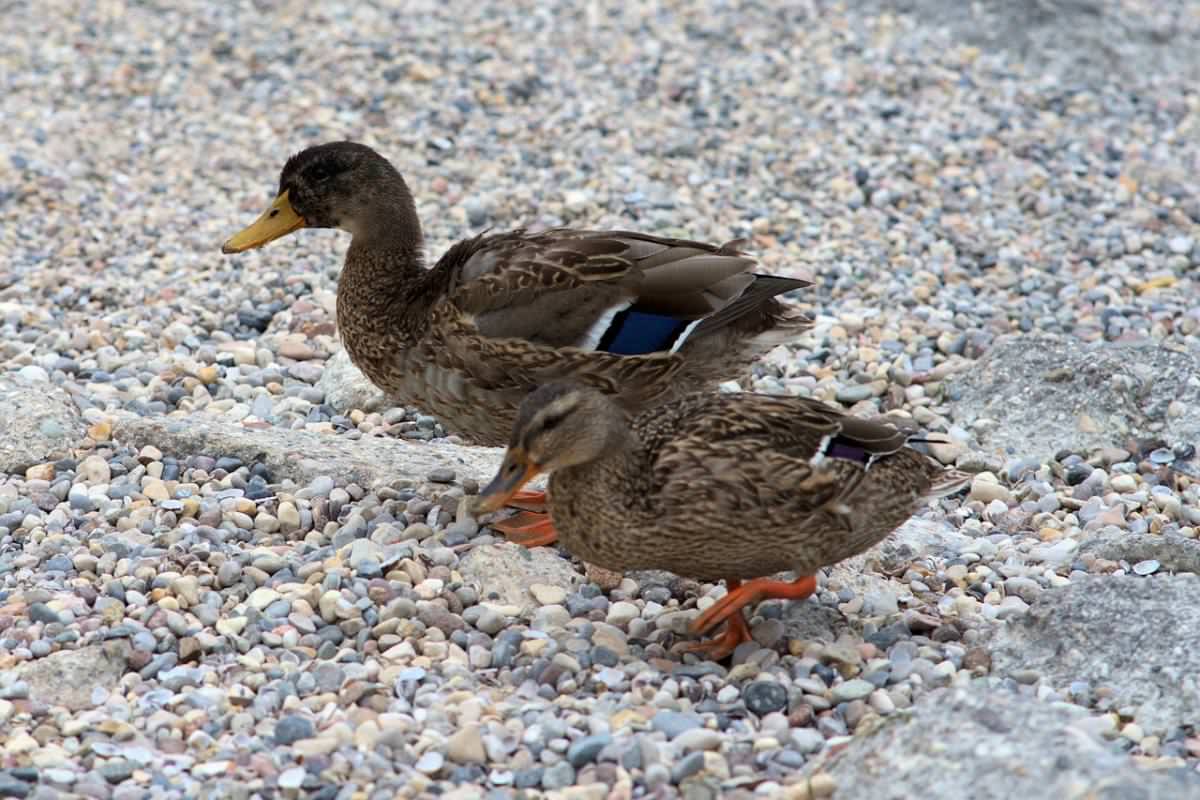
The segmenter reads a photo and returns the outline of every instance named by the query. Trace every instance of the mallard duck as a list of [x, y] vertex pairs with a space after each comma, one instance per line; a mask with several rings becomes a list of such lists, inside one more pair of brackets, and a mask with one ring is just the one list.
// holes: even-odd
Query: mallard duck
[[[636, 410], [743, 375], [760, 355], [804, 330], [810, 320], [780, 304], [777, 295], [810, 285], [810, 281], [751, 273], [754, 263], [732, 242], [720, 246], [633, 232], [560, 229], [483, 234], [455, 243], [430, 270], [424, 267], [422, 231], [411, 192], [399, 172], [372, 148], [351, 141], [313, 146], [290, 158], [282, 169], [276, 199], [255, 222], [223, 243], [223, 253], [236, 253], [261, 246], [303, 228], [339, 228], [353, 235], [338, 284], [336, 319], [349, 358], [375, 384], [401, 402], [437, 416], [452, 430], [475, 444], [501, 446], [507, 441], [519, 402], [538, 385], [567, 377], [610, 395], [623, 409]], [[530, 492], [514, 498], [514, 505], [539, 510], [545, 501], [542, 492]], [[531, 532], [539, 542], [551, 528], [539, 517]]]
[[[911, 435], [885, 423], [846, 415], [813, 399], [752, 394], [693, 394], [629, 416], [608, 397], [587, 387], [561, 382], [539, 388], [523, 401], [501, 466], [476, 503], [478, 512], [493, 512], [535, 475], [549, 473], [548, 505], [561, 544], [583, 561], [611, 570], [659, 569], [706, 581], [726, 580], [729, 593], [694, 620], [692, 631], [701, 635], [726, 622], [723, 635], [690, 648], [720, 659], [751, 636], [740, 609], [768, 598], [802, 599], [816, 591], [815, 571], [869, 549], [911, 516], [925, 499], [955, 492], [970, 479], [965, 474], [943, 468], [910, 445]], [[791, 570], [800, 577], [790, 583], [764, 577]]]

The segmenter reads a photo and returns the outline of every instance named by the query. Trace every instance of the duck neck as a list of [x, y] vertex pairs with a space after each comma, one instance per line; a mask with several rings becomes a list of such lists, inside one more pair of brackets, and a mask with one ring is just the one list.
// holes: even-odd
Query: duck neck
[[[624, 488], [644, 472], [639, 461], [641, 452], [636, 435], [622, 419], [604, 419], [598, 423], [606, 427], [601, 455], [581, 465], [560, 469], [551, 475], [551, 486], [557, 481], [571, 485], [572, 489], [581, 490], [571, 493], [590, 497], [594, 493], [625, 494]], [[635, 503], [637, 498], [628, 498]]]
[[412, 197], [397, 174], [398, 184], [376, 197], [369, 210], [359, 216], [350, 231], [353, 236], [339, 280], [337, 309], [339, 327], [371, 335], [387, 334], [404, 336], [419, 329], [421, 325], [410, 318], [424, 310], [412, 301], [414, 290], [422, 284], [427, 273], [424, 267], [422, 230]]

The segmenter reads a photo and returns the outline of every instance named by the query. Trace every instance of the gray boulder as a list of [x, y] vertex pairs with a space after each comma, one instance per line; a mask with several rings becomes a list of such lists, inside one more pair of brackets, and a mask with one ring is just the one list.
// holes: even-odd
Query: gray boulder
[[950, 380], [951, 411], [957, 422], [968, 429], [980, 418], [993, 421], [979, 437], [983, 446], [1018, 456], [1048, 458], [1063, 449], [1081, 453], [1105, 447], [1126, 447], [1132, 439], [1162, 438], [1171, 444], [1200, 442], [1200, 352], [1168, 349], [1152, 342], [1087, 344], [1073, 338], [1044, 335], [1004, 336], [969, 370]]
[[1200, 630], [1200, 577], [1184, 575], [1142, 578], [1131, 576], [1097, 576], [1080, 579], [1065, 587], [1044, 591], [1026, 614], [998, 629], [992, 651], [993, 675], [1004, 676], [1032, 670], [1054, 687], [1064, 689], [1073, 681], [1088, 681], [1093, 688], [1109, 687], [1119, 709], [1129, 709], [1145, 733], [1163, 735], [1183, 724], [1195, 724], [1200, 706], [1200, 649], [1196, 643], [1196, 631]]
[[63, 389], [43, 380], [30, 380], [17, 376], [0, 376], [0, 473], [21, 473], [32, 465], [64, 458], [86, 436], [86, 426], [75, 403]]
[[880, 720], [870, 730], [861, 729], [844, 748], [826, 750], [804, 768], [807, 777], [826, 771], [837, 783], [835, 797], [898, 800], [969, 797], [973, 800], [1010, 800], [1014, 798], [1061, 798], [1065, 800], [1168, 800], [1200, 796], [1200, 775], [1184, 770], [1161, 772], [1139, 769], [1131, 758], [1093, 733], [1096, 727], [1086, 709], [1063, 703], [1045, 703], [1025, 695], [975, 685], [966, 689], [943, 689], [922, 696], [911, 709]]
[[953, 40], [970, 44], [1024, 66], [1029, 75], [1054, 76], [1061, 84], [1101, 85], [1115, 80], [1127, 85], [1144, 85], [1155, 78], [1170, 77], [1185, 82], [1200, 80], [1200, 50], [1193, 45], [1200, 37], [1200, 18], [1187, 1], [1175, 0], [1141, 3], [1094, 0], [985, 0], [965, 3], [958, 0], [874, 0], [867, 7], [910, 15], [926, 24], [946, 27]]

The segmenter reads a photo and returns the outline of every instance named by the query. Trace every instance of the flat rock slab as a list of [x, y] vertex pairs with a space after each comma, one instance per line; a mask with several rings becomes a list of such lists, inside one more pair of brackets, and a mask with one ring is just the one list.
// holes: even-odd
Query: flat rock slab
[[22, 473], [30, 466], [67, 457], [70, 452], [86, 435], [86, 426], [75, 403], [64, 390], [46, 381], [28, 380], [21, 378], [0, 377], [0, 473]]
[[1120, 75], [1122, 82], [1140, 86], [1155, 76], [1167, 74], [1200, 81], [1200, 54], [1190, 45], [1200, 37], [1200, 15], [1180, 12], [1166, 3], [1093, 0], [996, 0], [966, 3], [955, 0], [874, 0], [865, 7], [909, 14], [925, 24], [946, 26], [955, 40], [977, 46], [986, 51], [1004, 54], [1010, 61], [1022, 63], [1029, 74], [1053, 76], [1066, 84], [1100, 85]]
[[151, 445], [166, 453], [180, 455], [213, 453], [240, 458], [246, 463], [263, 462], [277, 478], [287, 477], [303, 485], [318, 476], [326, 475], [367, 487], [401, 478], [424, 478], [435, 469], [453, 468], [459, 478], [470, 477], [482, 482], [489, 480], [498, 468], [503, 452], [499, 449], [432, 443], [418, 443], [374, 437], [353, 440], [334, 435], [277, 428], [258, 430], [197, 415], [184, 418], [150, 417], [122, 414], [115, 418], [113, 438], [119, 442], [138, 448]]
[[[1087, 344], [1072, 338], [1041, 335], [1003, 337], [973, 367], [950, 380], [951, 411], [957, 423], [969, 429], [980, 418], [994, 421], [982, 444], [1010, 455], [1048, 459], [1061, 450], [1083, 453], [1106, 447], [1127, 447], [1132, 439], [1164, 438], [1169, 444], [1200, 442], [1200, 352], [1171, 350], [1152, 342]], [[1167, 414], [1174, 401], [1175, 416]]]
[[59, 706], [74, 710], [93, 708], [92, 692], [96, 688], [113, 689], [126, 671], [131, 648], [128, 640], [118, 639], [98, 645], [92, 645], [75, 650], [60, 651], [26, 663], [16, 671], [18, 679], [28, 684], [30, 698], [50, 706]]
[[882, 719], [873, 729], [861, 731], [843, 748], [824, 752], [805, 767], [806, 776], [827, 771], [838, 783], [834, 798], [870, 798], [874, 800], [969, 797], [973, 800], [1010, 800], [1014, 798], [1059, 798], [1074, 800], [1169, 800], [1200, 796], [1200, 776], [1180, 769], [1167, 773], [1140, 769], [1131, 758], [1092, 732], [1096, 727], [1085, 708], [1062, 703], [1046, 703], [1025, 695], [976, 685], [967, 689], [943, 689], [925, 695], [909, 710]]
[[1200, 540], [1190, 539], [1174, 532], [1166, 532], [1160, 535], [1150, 534], [1133, 534], [1118, 530], [1102, 529], [1085, 541], [1078, 550], [1078, 555], [1091, 554], [1107, 560], [1128, 562], [1131, 566], [1140, 562], [1159, 561], [1159, 570], [1166, 573], [1179, 573], [1183, 572], [1200, 574]]
[[474, 547], [460, 559], [458, 570], [465, 580], [475, 583], [480, 587], [480, 602], [521, 607], [521, 614], [530, 614], [539, 605], [528, 588], [535, 584], [558, 587], [570, 592], [586, 581], [567, 559], [551, 548], [528, 549], [515, 544], [505, 543]]
[[1131, 707], [1136, 721], [1148, 734], [1164, 735], [1183, 724], [1195, 724], [1200, 718], [1200, 647], [1196, 644], [1200, 625], [1200, 577], [1183, 575], [1142, 578], [1131, 576], [1088, 576], [1062, 588], [1045, 590], [1025, 615], [998, 629], [992, 650], [993, 675], [1004, 676], [1032, 669], [1053, 687], [1065, 689], [1072, 681], [1089, 681], [1093, 689], [1105, 686], [1113, 690], [1118, 708]]

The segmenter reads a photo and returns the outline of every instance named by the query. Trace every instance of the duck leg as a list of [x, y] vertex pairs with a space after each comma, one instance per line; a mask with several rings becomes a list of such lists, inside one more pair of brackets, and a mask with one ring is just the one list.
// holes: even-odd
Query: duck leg
[[508, 541], [529, 548], [551, 545], [557, 541], [558, 535], [549, 514], [524, 511], [501, 521], [490, 523], [490, 527], [504, 534]]
[[[816, 576], [804, 576], [792, 582], [777, 581], [760, 578], [743, 583], [735, 580], [727, 580], [727, 594], [711, 606], [691, 623], [690, 630], [697, 634], [704, 634], [723, 622], [728, 622], [727, 631], [710, 644], [722, 643], [714, 650], [725, 655], [713, 655], [714, 659], [724, 657], [743, 641], [751, 639], [749, 631], [741, 612], [744, 607], [755, 604], [767, 599], [784, 599], [801, 600], [816, 592]], [[706, 642], [696, 648], [708, 651]], [[725, 650], [731, 641], [732, 646]], [[744, 634], [737, 633], [739, 628]]]
[[[743, 642], [748, 641], [752, 638], [745, 619], [739, 612], [728, 617], [723, 633], [716, 637], [708, 640], [689, 644], [684, 647], [684, 652], [691, 652], [715, 661], [722, 660], [728, 656]], [[728, 579], [727, 588], [731, 593], [740, 587], [740, 581], [735, 579]], [[696, 630], [694, 622], [692, 629]]]

